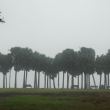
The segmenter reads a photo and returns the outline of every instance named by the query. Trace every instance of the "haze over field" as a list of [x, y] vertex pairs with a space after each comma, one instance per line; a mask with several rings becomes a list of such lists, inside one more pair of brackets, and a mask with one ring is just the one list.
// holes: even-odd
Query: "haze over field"
[[[96, 51], [96, 55], [106, 54], [110, 46], [110, 1], [108, 0], [68, 0], [25, 0], [21, 1], [17, 0], [11, 0], [7, 1], [3, 0], [0, 0], [0, 5], [1, 17], [4, 17], [5, 23], [4, 24], [0, 23], [0, 52], [4, 54], [8, 53], [10, 48], [13, 47], [17, 46], [22, 47], [28, 47], [32, 49], [33, 51], [37, 51], [46, 55], [54, 58], [57, 53], [61, 52], [65, 49], [68, 48], [73, 49], [77, 51], [82, 47], [92, 48]], [[18, 75], [18, 87], [22, 87], [23, 82], [23, 71], [21, 71]], [[34, 72], [30, 71], [28, 77], [28, 83], [33, 85], [34, 83]], [[12, 88], [14, 85], [14, 71], [12, 71], [11, 84]], [[2, 83], [3, 77], [2, 73], [0, 73], [0, 87], [2, 87]], [[44, 77], [42, 73], [40, 83], [42, 88], [44, 83], [43, 80]], [[95, 73], [95, 78], [97, 82], [97, 86], [99, 83], [99, 78]], [[60, 80], [60, 84], [62, 84], [62, 80]], [[62, 78], [62, 74], [61, 73], [60, 78]], [[90, 83], [93, 83], [92, 79]], [[65, 80], [66, 82], [66, 78], [65, 76]]]

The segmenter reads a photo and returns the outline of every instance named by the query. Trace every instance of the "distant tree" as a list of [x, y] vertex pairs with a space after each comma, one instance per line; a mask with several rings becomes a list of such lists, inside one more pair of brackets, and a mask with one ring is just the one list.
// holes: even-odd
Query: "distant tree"
[[[3, 88], [7, 87], [7, 80], [6, 75], [9, 71], [10, 69], [11, 71], [12, 65], [12, 58], [10, 54], [4, 55], [0, 53], [0, 72], [4, 73], [3, 74]], [[6, 85], [5, 87], [5, 83], [6, 81]], [[6, 79], [6, 80], [5, 81], [5, 79]]]
[[81, 63], [80, 67], [82, 68], [82, 72], [84, 72], [85, 78], [85, 89], [87, 89], [87, 85], [88, 85], [90, 81], [86, 79], [88, 78], [87, 77], [88, 75], [86, 74], [90, 74], [94, 73], [94, 69], [95, 69], [94, 65], [95, 59], [95, 53], [94, 49], [90, 48], [82, 47], [80, 50], [81, 54], [80, 55], [81, 59], [80, 57], [81, 60], [80, 65]]
[[21, 48], [19, 52], [19, 56], [20, 60], [19, 58], [19, 64], [22, 69], [23, 71], [24, 69], [24, 75], [23, 84], [23, 88], [27, 87], [25, 86], [27, 83], [27, 73], [31, 68], [32, 70], [31, 66], [31, 62], [33, 53], [32, 50], [26, 47], [27, 48]]
[[14, 47], [10, 49], [11, 54], [12, 58], [12, 63], [14, 67], [15, 73], [15, 84], [14, 85], [16, 89], [17, 87], [17, 71], [18, 73], [21, 69], [22, 71], [22, 68], [20, 64], [20, 58], [21, 60], [20, 55], [20, 53], [21, 47]]

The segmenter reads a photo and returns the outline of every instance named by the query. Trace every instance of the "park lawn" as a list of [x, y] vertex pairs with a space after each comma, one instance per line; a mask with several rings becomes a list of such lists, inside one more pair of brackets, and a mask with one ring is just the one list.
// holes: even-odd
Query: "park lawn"
[[[1, 94], [0, 98], [0, 110], [108, 110], [106, 109], [110, 110], [110, 96], [108, 90], [76, 90], [58, 89], [0, 89], [0, 93], [5, 93], [9, 92], [12, 93], [11, 95], [6, 95], [8, 94], [2, 96]], [[90, 95], [86, 95], [84, 96], [80, 95], [80, 93], [84, 92], [88, 94], [90, 93], [90, 94], [95, 92], [100, 93], [101, 91], [101, 95], [97, 97]], [[33, 93], [40, 92], [42, 93], [45, 95], [28, 95], [24, 95], [24, 93], [31, 93], [29, 92]], [[78, 96], [67, 95], [66, 92], [68, 93], [72, 92], [76, 93], [79, 92], [79, 94]], [[62, 95], [58, 96], [59, 93], [63, 93], [61, 92], [65, 92], [66, 95]], [[43, 93], [54, 93], [55, 94], [47, 95]], [[17, 93], [18, 92], [18, 95], [13, 95], [13, 93], [13, 91]], [[19, 93], [23, 93], [23, 95], [19, 94]], [[109, 95], [104, 95], [107, 93]]]
[[22, 92], [41, 92], [54, 93], [67, 92], [110, 92], [110, 90], [106, 89], [104, 90], [103, 88], [102, 90], [98, 89], [41, 89], [27, 88], [15, 88], [17, 89], [13, 88], [0, 88], [0, 92], [9, 92], [14, 91], [12, 92], [16, 91], [15, 92], [17, 91]]

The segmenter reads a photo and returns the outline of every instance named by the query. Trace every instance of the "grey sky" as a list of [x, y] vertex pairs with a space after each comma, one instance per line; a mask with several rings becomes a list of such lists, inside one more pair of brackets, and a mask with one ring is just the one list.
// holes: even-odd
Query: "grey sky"
[[73, 49], [76, 51], [78, 51], [80, 47], [90, 47], [94, 49], [96, 53], [96, 55], [106, 54], [108, 49], [110, 49], [110, 0], [0, 0], [0, 6], [1, 16], [5, 18], [3, 19], [7, 22], [4, 24], [0, 23], [0, 52], [3, 53], [7, 54], [8, 50], [12, 47], [18, 46], [23, 47], [28, 47], [32, 49], [33, 51], [37, 51], [46, 55], [47, 56], [53, 57], [58, 53], [63, 51], [64, 49], [69, 48]]

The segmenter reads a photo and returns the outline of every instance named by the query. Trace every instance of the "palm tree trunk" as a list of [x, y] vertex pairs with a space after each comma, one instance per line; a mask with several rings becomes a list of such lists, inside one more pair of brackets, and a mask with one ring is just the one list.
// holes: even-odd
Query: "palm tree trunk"
[[55, 90], [55, 81], [53, 77], [53, 84]]
[[6, 89], [7, 87], [7, 74], [5, 75], [6, 77]]
[[37, 88], [37, 73], [35, 69], [35, 73], [34, 82], [34, 88]]
[[28, 74], [26, 70], [26, 83], [25, 83], [27, 86], [27, 76]]
[[86, 88], [88, 89], [89, 80], [88, 77], [88, 73], [86, 76], [86, 83], [87, 87]]
[[48, 73], [47, 75], [47, 90], [48, 88]]
[[68, 71], [67, 73], [67, 90], [68, 88]]
[[74, 75], [73, 77], [73, 90], [74, 88]]
[[17, 71], [15, 71], [15, 88], [17, 88]]
[[44, 88], [46, 88], [45, 85], [45, 72], [44, 75]]
[[100, 74], [100, 81], [99, 87], [100, 89], [101, 85], [102, 74]]
[[63, 79], [62, 88], [64, 88], [64, 71], [63, 74]]
[[106, 74], [104, 74], [104, 90], [106, 87]]
[[46, 72], [45, 74], [45, 89], [46, 87]]
[[40, 72], [38, 72], [38, 88], [40, 88]]
[[73, 85], [73, 75], [72, 73], [71, 80], [71, 89]]
[[49, 78], [50, 86], [50, 90], [51, 88], [51, 78]]
[[59, 71], [58, 73], [58, 89], [59, 87]]
[[23, 88], [26, 88], [25, 81], [25, 71], [24, 69], [24, 73], [23, 84]]
[[82, 72], [81, 79], [81, 89], [83, 89], [83, 74]]
[[35, 83], [36, 77], [35, 79], [36, 75], [34, 73], [34, 89], [35, 87]]
[[10, 89], [11, 79], [11, 71], [10, 69], [9, 80], [9, 87]]
[[108, 90], [109, 88], [109, 72], [108, 74]]
[[3, 72], [3, 88], [5, 88], [5, 76]]
[[94, 75], [92, 74], [93, 79], [94, 83], [94, 86], [96, 86], [95, 79], [94, 80]]
[[85, 87], [84, 87], [86, 90], [86, 74], [84, 72], [85, 83]]
[[79, 74], [78, 76], [78, 90], [79, 88]]
[[88, 89], [90, 89], [90, 74], [88, 74]]
[[69, 87], [69, 72], [68, 74], [68, 89]]

